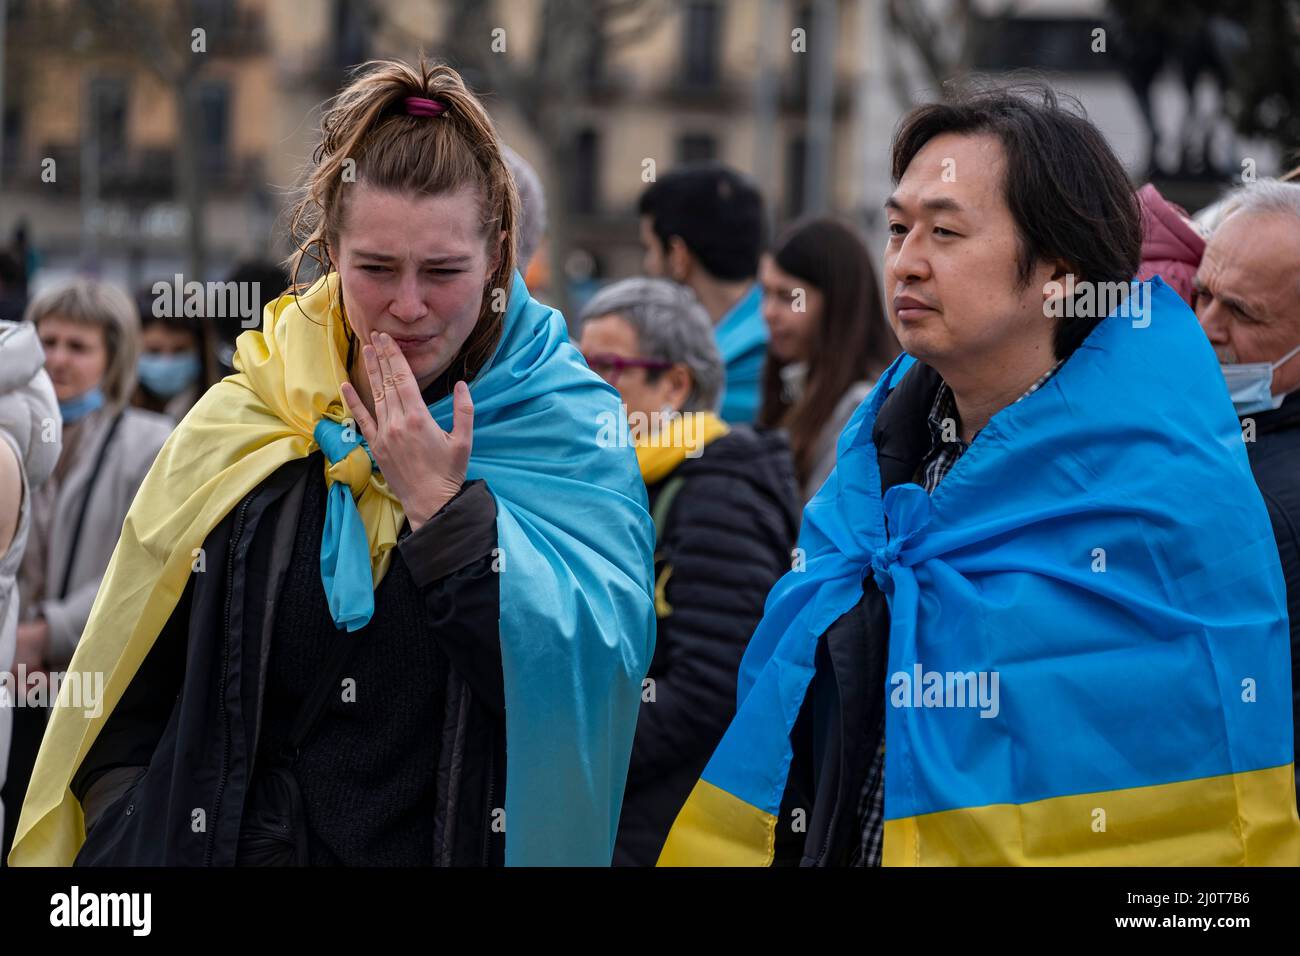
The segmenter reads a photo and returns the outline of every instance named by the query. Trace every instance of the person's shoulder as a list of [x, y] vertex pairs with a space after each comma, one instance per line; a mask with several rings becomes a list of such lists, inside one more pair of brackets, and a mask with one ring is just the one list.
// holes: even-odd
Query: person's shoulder
[[781, 496], [794, 487], [793, 461], [787, 437], [782, 430], [743, 425], [730, 425], [727, 433], [706, 445], [698, 458], [687, 458], [678, 472], [696, 488], [730, 489], [731, 493], [743, 495], [745, 487]]
[[745, 424], [728, 423], [727, 432], [705, 445], [700, 456], [693, 460], [701, 463], [718, 464], [725, 462], [743, 463], [758, 458], [776, 455], [788, 450], [788, 441], [780, 430]]
[[862, 380], [849, 386], [839, 399], [832, 414], [832, 419], [846, 422], [861, 404], [870, 394], [876, 383], [876, 380]]

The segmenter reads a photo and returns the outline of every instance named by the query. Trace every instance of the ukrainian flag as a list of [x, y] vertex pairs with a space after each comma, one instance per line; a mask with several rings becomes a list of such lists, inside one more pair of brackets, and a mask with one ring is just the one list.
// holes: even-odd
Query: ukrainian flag
[[[800, 540], [808, 565], [777, 582], [741, 667], [737, 715], [672, 828], [660, 865], [769, 865], [791, 758], [790, 734], [812, 678], [817, 642], [834, 620], [857, 603], [867, 574], [885, 591], [891, 611], [886, 697], [885, 864], [893, 865], [1300, 865], [1300, 822], [1296, 815], [1285, 587], [1267, 512], [1249, 469], [1241, 432], [1213, 353], [1190, 310], [1157, 278], [1137, 294], [1151, 297], [1145, 313], [1113, 312], [1042, 389], [996, 414], [932, 496], [910, 483], [881, 494], [872, 430], [878, 411], [912, 362], [904, 356], [885, 375], [839, 438], [839, 466], [807, 508]], [[953, 691], [960, 686], [997, 690], [996, 698], [961, 704]]]

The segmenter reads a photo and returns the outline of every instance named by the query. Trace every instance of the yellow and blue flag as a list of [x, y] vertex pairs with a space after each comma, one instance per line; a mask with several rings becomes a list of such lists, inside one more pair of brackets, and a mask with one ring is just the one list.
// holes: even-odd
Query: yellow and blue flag
[[885, 865], [1296, 865], [1300, 856], [1293, 763], [1289, 642], [1284, 582], [1266, 508], [1251, 475], [1240, 428], [1214, 355], [1189, 308], [1158, 278], [1134, 294], [1150, 296], [1146, 310], [1116, 309], [1041, 389], [996, 414], [932, 495], [910, 483], [882, 492], [872, 431], [878, 412], [913, 360], [903, 355], [885, 375], [840, 436], [837, 468], [806, 509], [800, 539], [807, 567], [786, 574], [773, 590], [741, 666], [737, 714], [669, 834], [659, 865], [767, 865], [773, 861], [775, 833], [791, 760], [790, 734], [809, 687], [820, 635], [860, 599], [865, 578], [873, 575], [890, 606], [886, 708]]
[[[469, 383], [475, 406], [474, 440], [466, 478], [486, 480], [496, 503], [500, 589], [499, 632], [482, 638], [501, 641], [508, 776], [504, 801], [507, 865], [610, 865], [644, 677], [654, 646], [653, 559], [654, 531], [634, 451], [608, 447], [599, 434], [601, 418], [621, 415], [618, 394], [590, 370], [570, 341], [561, 314], [533, 299], [516, 272], [494, 354]], [[61, 695], [44, 738], [10, 855], [10, 865], [71, 865], [85, 839], [84, 816], [69, 783], [172, 613], [209, 533], [247, 493], [288, 461], [308, 456], [349, 416], [338, 387], [346, 379], [347, 331], [337, 273], [329, 273], [301, 295], [285, 295], [266, 307], [262, 328], [239, 336], [235, 373], [209, 389], [165, 443], [130, 509], [70, 670], [106, 674], [103, 711], [92, 717]], [[334, 504], [326, 511], [348, 527], [324, 566], [349, 568], [329, 594], [338, 626], [369, 619], [373, 591], [385, 574], [405, 518], [399, 501], [359, 444], [330, 453], [325, 472]], [[428, 410], [443, 429], [452, 429], [452, 399], [446, 396]]]

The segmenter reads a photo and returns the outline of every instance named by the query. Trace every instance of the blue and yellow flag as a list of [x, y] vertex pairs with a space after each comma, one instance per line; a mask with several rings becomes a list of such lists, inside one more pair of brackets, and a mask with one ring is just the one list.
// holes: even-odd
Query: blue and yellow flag
[[[646, 509], [646, 493], [632, 448], [609, 448], [601, 440], [601, 418], [621, 415], [618, 394], [585, 366], [558, 312], [534, 300], [515, 273], [499, 342], [492, 357], [469, 383], [475, 407], [474, 440], [466, 477], [486, 479], [496, 503], [508, 784], [505, 795], [506, 863], [513, 865], [610, 865], [645, 671], [654, 652], [653, 525]], [[92, 718], [60, 696], [40, 750], [10, 856], [12, 865], [70, 865], [85, 838], [83, 813], [68, 784], [177, 604], [207, 535], [244, 496], [284, 464], [315, 452], [321, 421], [342, 422], [349, 414], [338, 387], [346, 378], [347, 332], [336, 273], [329, 274], [300, 296], [286, 295], [266, 307], [262, 328], [239, 336], [235, 373], [209, 389], [165, 443], [130, 509], [70, 670], [106, 674], [103, 712]], [[361, 526], [351, 585], [370, 591], [384, 576], [405, 517], [400, 503], [362, 449], [325, 464], [331, 496], [353, 499], [346, 517]], [[442, 428], [453, 427], [450, 395], [428, 409]]]
[[791, 758], [790, 734], [813, 675], [816, 646], [829, 625], [859, 601], [865, 576], [873, 575], [889, 601], [884, 856], [885, 865], [1259, 865], [1300, 863], [1292, 748], [1290, 660], [1284, 582], [1268, 516], [1250, 471], [1239, 425], [1211, 348], [1190, 311], [1158, 277], [1140, 293], [1151, 297], [1142, 317], [1118, 310], [1105, 319], [1045, 386], [996, 414], [932, 496], [913, 483], [882, 494], [872, 431], [879, 409], [913, 361], [901, 356], [840, 435], [837, 469], [806, 509], [799, 542], [808, 563], [776, 584], [741, 666], [737, 715], [675, 823], [660, 858], [660, 865], [769, 865]]

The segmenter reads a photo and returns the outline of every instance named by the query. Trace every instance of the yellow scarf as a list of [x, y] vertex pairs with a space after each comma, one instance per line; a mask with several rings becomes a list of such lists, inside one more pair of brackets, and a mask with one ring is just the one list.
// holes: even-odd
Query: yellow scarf
[[[101, 712], [90, 718], [69, 700], [67, 682], [53, 711], [18, 824], [10, 865], [70, 865], [84, 840], [82, 808], [69, 789], [70, 781], [181, 597], [190, 575], [207, 556], [200, 551], [209, 534], [244, 496], [283, 465], [317, 450], [312, 430], [323, 416], [342, 423], [349, 416], [338, 387], [346, 379], [347, 331], [340, 311], [337, 274], [330, 274], [297, 299], [289, 294], [266, 306], [263, 329], [246, 331], [238, 338], [234, 373], [209, 389], [164, 444], [130, 508], [69, 671], [105, 674]], [[367, 532], [374, 583], [382, 580], [404, 518], [403, 509], [361, 447], [326, 469], [327, 484], [345, 480], [351, 489]]]
[[[668, 432], [642, 437], [636, 442], [635, 449], [643, 479], [648, 486], [657, 483], [673, 471], [688, 457], [688, 453], [696, 449], [701, 450], [713, 441], [728, 433], [729, 427], [714, 412], [696, 412], [675, 415]], [[691, 427], [689, 436], [687, 430], [688, 419]]]

